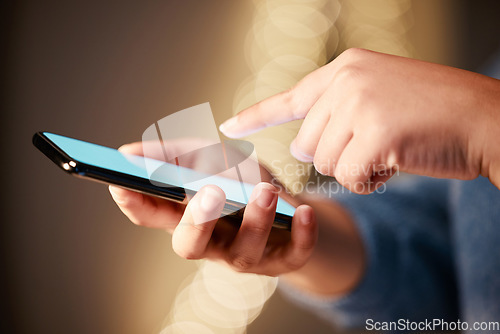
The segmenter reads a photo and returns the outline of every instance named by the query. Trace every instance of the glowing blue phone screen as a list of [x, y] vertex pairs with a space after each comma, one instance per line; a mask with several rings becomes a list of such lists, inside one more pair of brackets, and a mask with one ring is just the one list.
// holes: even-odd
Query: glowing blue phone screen
[[[43, 134], [75, 161], [121, 173], [132, 175], [141, 178], [152, 181], [155, 183], [159, 182], [173, 186], [185, 188], [179, 177], [179, 169], [183, 174], [196, 173], [200, 174], [193, 170], [152, 159], [128, 154], [124, 154], [115, 149], [67, 137], [55, 134], [44, 132]], [[203, 186], [209, 184], [214, 184], [220, 187], [225, 193], [227, 199], [241, 203], [246, 204], [246, 199], [251, 192], [254, 186], [246, 183], [242, 183], [235, 180], [222, 177], [215, 175], [211, 175], [204, 178], [197, 177], [203, 181], [198, 182], [188, 190], [198, 191]], [[287, 215], [293, 216], [295, 208], [283, 199], [278, 198], [277, 208], [277, 212]], [[153, 179], [148, 172], [146, 165], [147, 164], [149, 169], [153, 166], [161, 167], [163, 171], [160, 178]], [[244, 189], [244, 194], [242, 191], [242, 186]]]

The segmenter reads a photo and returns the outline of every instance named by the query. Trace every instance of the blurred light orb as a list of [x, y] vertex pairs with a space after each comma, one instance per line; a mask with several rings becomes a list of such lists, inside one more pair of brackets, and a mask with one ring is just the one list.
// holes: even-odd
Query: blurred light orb
[[[274, 292], [277, 286], [278, 278], [246, 273], [238, 273], [226, 267], [216, 263], [207, 262], [200, 271], [203, 282], [208, 282], [205, 277], [216, 279], [227, 284], [227, 282], [232, 282], [232, 285], [245, 300], [245, 304], [237, 304], [233, 305], [234, 308], [245, 309], [261, 308], [267, 300]], [[231, 303], [228, 299], [233, 299], [228, 293], [220, 290], [221, 286], [217, 285], [206, 284], [205, 288], [212, 298], [222, 304]]]
[[[174, 323], [189, 321], [197, 321], [211, 328], [216, 328], [218, 333], [224, 329], [231, 333], [237, 333], [242, 332], [241, 329], [246, 327], [248, 318], [248, 312], [232, 308], [231, 305], [223, 305], [215, 302], [205, 289], [205, 283], [199, 280], [195, 280], [178, 294], [174, 305], [172, 319]], [[244, 303], [242, 297], [238, 294], [236, 290], [231, 288], [231, 284], [229, 284], [228, 290], [234, 293], [233, 305], [236, 303]], [[220, 282], [211, 281], [207, 284], [220, 284]]]
[[362, 14], [369, 17], [374, 18], [377, 20], [392, 20], [396, 19], [400, 16], [411, 9], [411, 0], [355, 0], [353, 1], [348, 1], [347, 4], [348, 4], [357, 11]]
[[280, 31], [295, 38], [301, 38], [306, 39], [311, 38], [315, 38], [327, 32], [332, 25], [332, 22], [320, 11], [311, 7], [295, 5], [284, 6], [278, 7], [271, 12], [269, 16], [270, 22]]
[[163, 329], [159, 334], [194, 334], [192, 333], [201, 334], [217, 334], [212, 330], [208, 327], [200, 323], [192, 321], [180, 321], [182, 322], [177, 322], [170, 325]]

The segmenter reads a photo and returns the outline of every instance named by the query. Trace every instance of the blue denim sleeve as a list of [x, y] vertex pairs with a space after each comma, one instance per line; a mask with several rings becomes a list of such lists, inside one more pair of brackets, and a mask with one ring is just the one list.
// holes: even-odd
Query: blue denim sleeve
[[351, 328], [364, 327], [368, 319], [375, 321], [396, 321], [400, 319], [408, 319], [414, 321], [437, 318], [442, 319], [457, 318], [457, 297], [450, 246], [448, 215], [448, 201], [449, 181], [429, 178], [408, 176], [401, 180], [389, 183], [385, 191], [368, 195], [358, 195], [350, 193], [331, 194], [332, 199], [340, 203], [350, 212], [356, 223], [363, 240], [367, 256], [367, 266], [363, 279], [353, 291], [343, 297], [335, 298], [320, 298], [308, 295], [280, 281], [280, 287], [285, 296], [341, 327]]

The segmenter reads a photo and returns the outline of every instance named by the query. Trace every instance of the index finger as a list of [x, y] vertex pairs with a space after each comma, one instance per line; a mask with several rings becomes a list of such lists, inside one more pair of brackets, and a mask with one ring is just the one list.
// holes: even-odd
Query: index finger
[[237, 115], [223, 123], [220, 127], [220, 131], [230, 138], [239, 138], [251, 134], [267, 127], [277, 125], [291, 121], [304, 118], [315, 103], [324, 92], [329, 84], [332, 77], [330, 66], [326, 65], [310, 73], [292, 88], [264, 100], [242, 111]]

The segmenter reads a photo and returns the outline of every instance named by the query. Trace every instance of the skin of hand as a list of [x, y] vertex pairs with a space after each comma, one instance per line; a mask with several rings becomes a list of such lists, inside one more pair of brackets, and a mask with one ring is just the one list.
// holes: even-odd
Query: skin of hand
[[444, 178], [473, 179], [480, 175], [487, 177], [500, 189], [500, 81], [480, 74], [441, 65], [359, 49], [349, 49], [331, 62], [308, 75], [291, 89], [267, 99], [243, 111], [220, 126], [221, 131], [229, 137], [236, 138], [250, 134], [266, 127], [298, 119], [304, 119], [301, 129], [290, 147], [291, 153], [299, 160], [313, 163], [318, 172], [335, 177], [339, 182], [352, 191], [363, 194], [372, 192], [386, 181], [398, 170], [410, 173]]
[[[205, 186], [186, 203], [177, 203], [112, 186], [110, 190], [113, 198], [123, 213], [135, 224], [148, 227], [163, 229], [172, 234], [172, 247], [179, 256], [188, 259], [208, 259], [226, 264], [236, 271], [262, 274], [272, 276], [280, 275], [284, 279], [306, 291], [320, 295], [339, 295], [350, 291], [361, 278], [365, 265], [365, 255], [360, 237], [349, 216], [341, 207], [329, 201], [319, 199], [291, 198], [267, 182], [260, 182], [255, 188], [245, 209], [242, 223], [239, 227], [223, 218], [213, 219], [219, 217], [225, 202], [225, 193], [215, 185]], [[275, 213], [278, 194], [298, 206], [293, 218], [291, 232], [272, 228]], [[123, 146], [120, 151], [127, 154], [142, 155], [142, 143], [134, 143]], [[270, 174], [265, 174], [262, 179], [269, 180]], [[156, 158], [161, 159], [163, 153], [159, 152]], [[321, 224], [321, 233], [318, 238], [318, 228]], [[189, 145], [188, 141], [175, 144]], [[176, 145], [168, 145], [174, 149]]]

